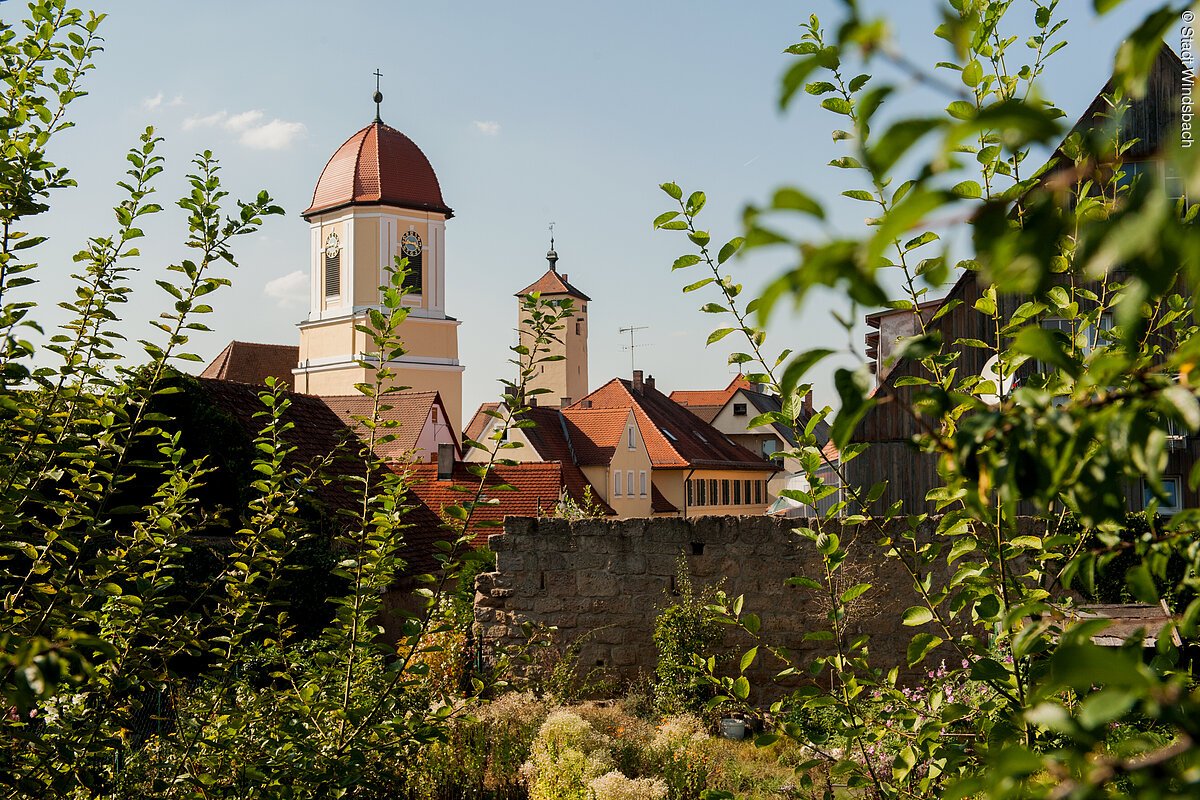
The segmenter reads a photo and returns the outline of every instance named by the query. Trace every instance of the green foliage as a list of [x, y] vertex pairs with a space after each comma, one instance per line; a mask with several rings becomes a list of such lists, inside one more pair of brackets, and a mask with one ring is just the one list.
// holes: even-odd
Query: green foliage
[[[282, 211], [265, 191], [245, 201], [230, 201], [213, 154], [197, 154], [179, 200], [186, 257], [153, 273], [163, 303], [133, 361], [128, 361], [117, 326], [145, 217], [163, 211], [152, 199], [163, 166], [154, 129], [147, 129], [129, 151], [111, 232], [86, 239], [65, 290], [67, 319], [40, 350], [25, 337], [37, 328], [36, 306], [22, 294], [42, 266], [31, 260], [43, 239], [21, 231], [30, 216], [49, 212], [51, 193], [72, 186], [68, 173], [45, 158], [56, 134], [70, 125], [66, 115], [97, 52], [100, 19], [49, 1], [30, 3], [26, 19], [0, 22], [0, 52], [4, 65], [0, 187], [0, 472], [0, 685], [7, 707], [0, 771], [6, 790], [21, 796], [284, 797], [393, 796], [399, 776], [388, 767], [447, 735], [448, 721], [464, 713], [483, 685], [461, 686], [463, 614], [447, 599], [464, 578], [460, 558], [470, 545], [474, 509], [490, 502], [483, 490], [508, 428], [522, 421], [525, 382], [570, 307], [528, 300], [533, 340], [516, 349], [519, 377], [507, 383], [504, 419], [475, 486], [453, 507], [436, 575], [413, 575], [401, 557], [410, 500], [406, 472], [378, 458], [377, 448], [395, 437], [388, 402], [398, 388], [391, 365], [403, 352], [405, 261], [389, 270], [380, 303], [358, 326], [370, 345], [362, 360], [370, 378], [357, 388], [372, 402], [358, 422], [368, 434], [309, 464], [297, 457], [288, 391], [272, 379], [258, 396], [257, 433], [248, 439], [228, 417], [212, 409], [176, 365], [200, 360], [189, 348], [216, 293], [230, 284], [237, 240]], [[402, 612], [384, 607], [400, 576], [419, 587]], [[336, 509], [318, 499], [335, 495]]]
[[[822, 574], [791, 579], [826, 611], [807, 638], [825, 649], [809, 660], [776, 647], [740, 598], [720, 598], [714, 610], [754, 639], [748, 658], [771, 657], [790, 681], [811, 677], [772, 709], [789, 718], [763, 740], [785, 735], [807, 743], [814, 754], [801, 771], [824, 768], [852, 790], [879, 797], [1186, 797], [1198, 791], [1200, 697], [1185, 664], [1200, 622], [1195, 508], [1164, 520], [1127, 518], [1128, 494], [1143, 482], [1163, 502], [1171, 429], [1193, 435], [1200, 429], [1200, 404], [1191, 376], [1197, 354], [1195, 287], [1200, 285], [1199, 205], [1173, 200], [1151, 172], [1133, 181], [1125, 119], [1132, 98], [1143, 96], [1163, 34], [1180, 16], [1170, 5], [1151, 12], [1121, 46], [1099, 126], [1064, 136], [1062, 113], [1039, 94], [1040, 79], [1067, 33], [1059, 3], [952, 0], [935, 32], [942, 58], [930, 67], [896, 45], [886, 23], [847, 3], [830, 38], [815, 15], [804, 24], [780, 93], [784, 108], [811, 94], [835, 118], [832, 138], [848, 151], [830, 164], [847, 183], [842, 196], [873, 207], [866, 230], [855, 235], [827, 224], [827, 209], [802, 187], [784, 186], [745, 210], [744, 229], [714, 254], [700, 222], [703, 194], [663, 184], [672, 206], [653, 226], [685, 233], [692, 247], [671, 269], [702, 268], [706, 277], [683, 288], [713, 293], [701, 310], [722, 317], [709, 346], [739, 331], [747, 344], [729, 363], [751, 364], [750, 380], [781, 396], [784, 410], [751, 422], [788, 425], [799, 445], [783, 455], [804, 467], [809, 488], [783, 494], [812, 508], [796, 534], [822, 563]], [[875, 387], [866, 366], [832, 372], [841, 407], [801, 421], [806, 375], [833, 351], [768, 352], [765, 326], [782, 308], [799, 306], [819, 287], [848, 297], [850, 312], [833, 314], [850, 340], [862, 305], [910, 313], [912, 334], [896, 343], [890, 363], [894, 378]], [[845, 467], [868, 450], [859, 425], [880, 407], [911, 425], [912, 458], [935, 459], [942, 484], [914, 507], [892, 497], [884, 474], [860, 486]], [[900, 664], [881, 659], [850, 622], [870, 600], [874, 577], [853, 575], [863, 546], [874, 546], [910, 576], [920, 602], [895, 621], [912, 639]], [[1079, 595], [1153, 603], [1167, 596], [1176, 615], [1147, 655], [1137, 632], [1120, 648], [1099, 648], [1091, 639], [1109, 623], [1077, 612]], [[791, 256], [758, 297], [746, 300], [734, 272], [738, 253], [775, 244]], [[879, 80], [898, 71], [947, 101], [943, 115], [904, 116], [906, 85]], [[1200, 160], [1175, 138], [1158, 155], [1194, 196]], [[745, 702], [750, 688], [746, 676], [722, 674], [702, 661], [719, 702]], [[955, 227], [969, 235], [968, 259], [941, 238]], [[820, 447], [813, 430], [827, 417], [838, 456]], [[1049, 163], [1032, 169], [1033, 146], [1060, 143]], [[931, 293], [954, 283], [960, 287], [949, 300], [929, 304]], [[953, 338], [965, 325], [988, 333]], [[951, 667], [926, 668], [945, 654]], [[924, 671], [926, 686], [906, 686]]]
[[712, 694], [710, 687], [699, 676], [696, 661], [706, 659], [720, 640], [721, 626], [712, 616], [707, 607], [716, 599], [716, 590], [709, 587], [696, 591], [688, 573], [686, 560], [681, 557], [675, 583], [675, 596], [670, 598], [671, 604], [661, 610], [655, 618], [652, 639], [657, 652], [654, 689], [655, 705], [659, 712], [666, 715], [701, 711]]

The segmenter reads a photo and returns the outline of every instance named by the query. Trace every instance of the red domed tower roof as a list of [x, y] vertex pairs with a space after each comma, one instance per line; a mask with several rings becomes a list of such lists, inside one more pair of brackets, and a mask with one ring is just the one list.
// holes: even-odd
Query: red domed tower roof
[[438, 212], [450, 217], [453, 212], [444, 202], [436, 175], [429, 161], [417, 145], [399, 131], [377, 120], [356, 133], [338, 148], [325, 167], [317, 183], [310, 207], [302, 213], [304, 217], [353, 205], [391, 205], [409, 209]]

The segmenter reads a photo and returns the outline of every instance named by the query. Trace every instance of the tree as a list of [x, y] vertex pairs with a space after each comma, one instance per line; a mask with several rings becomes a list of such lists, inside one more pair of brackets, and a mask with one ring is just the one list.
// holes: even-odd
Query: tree
[[[573, 309], [529, 297], [522, 308], [533, 335], [513, 352], [518, 375], [505, 385], [494, 441], [470, 444], [489, 453], [460, 502], [445, 509], [449, 522], [437, 573], [417, 576], [416, 610], [404, 614], [397, 642], [381, 636], [382, 594], [407, 567], [400, 555], [410, 503], [406, 471], [379, 458], [376, 446], [393, 438], [385, 412], [397, 387], [390, 363], [401, 354], [407, 262], [398, 259], [362, 331], [374, 347], [363, 363], [373, 378], [357, 388], [373, 402], [359, 423], [370, 435], [309, 464], [295, 458], [287, 391], [277, 382], [263, 389], [247, 475], [233, 476], [228, 541], [208, 551], [215, 563], [204, 581], [183, 574], [208, 525], [200, 500], [217, 462], [188, 451], [170, 401], [186, 384], [173, 365], [200, 360], [188, 351], [190, 337], [205, 333], [211, 298], [231, 282], [218, 269], [236, 267], [234, 243], [282, 211], [266, 192], [231, 205], [221, 184], [219, 163], [209, 151], [195, 156], [187, 194], [176, 202], [186, 218], [185, 242], [194, 256], [166, 267], [158, 281], [165, 303], [133, 365], [114, 326], [136, 258], [142, 218], [163, 210], [151, 200], [162, 165], [156, 133], [148, 128], [129, 152], [112, 234], [91, 237], [80, 251], [65, 308], [72, 316], [43, 348], [56, 365], [33, 367], [36, 348], [23, 334], [37, 328], [36, 307], [19, 293], [43, 268], [30, 259], [43, 240], [20, 230], [29, 216], [51, 212], [52, 194], [73, 185], [67, 171], [46, 159], [98, 51], [101, 17], [70, 9], [64, 0], [30, 2], [27, 19], [0, 22], [6, 108], [0, 118], [4, 156], [0, 182], [0, 521], [4, 535], [0, 552], [0, 683], [7, 706], [0, 774], [12, 790], [25, 796], [306, 797], [395, 795], [398, 765], [415, 749], [444, 735], [446, 722], [469, 706], [425, 677], [449, 620], [435, 612], [458, 578], [476, 507], [495, 502], [483, 494], [490, 468], [503, 462], [507, 428], [525, 424], [526, 383]], [[316, 533], [306, 508], [319, 487], [336, 480], [356, 502], [337, 517], [334, 614], [316, 638], [297, 630], [280, 595], [293, 557]], [[349, 460], [355, 468], [329, 469], [335, 460]]]
[[[749, 422], [790, 424], [802, 446], [787, 455], [806, 465], [811, 489], [784, 493], [813, 507], [839, 490], [821, 480], [822, 467], [839, 473], [845, 497], [796, 533], [809, 541], [825, 565], [824, 581], [796, 580], [828, 599], [828, 627], [811, 635], [830, 642], [831, 652], [806, 665], [769, 646], [769, 636], [735, 598], [720, 609], [726, 621], [738, 621], [788, 673], [809, 669], [824, 679], [776, 704], [775, 713], [796, 718], [834, 707], [845, 750], [810, 741], [819, 762], [875, 796], [1185, 797], [1197, 791], [1199, 698], [1169, 629], [1194, 644], [1200, 615], [1194, 508], [1162, 521], [1148, 511], [1146, 535], [1123, 539], [1125, 481], [1137, 477], [1162, 497], [1168, 424], [1200, 429], [1200, 405], [1189, 376], [1198, 348], [1193, 287], [1200, 285], [1200, 237], [1192, 223], [1199, 207], [1173, 201], [1160, 181], [1133, 179], [1121, 115], [1144, 88], [1162, 42], [1182, 10], [1165, 5], [1148, 15], [1117, 54], [1107, 127], [1066, 137], [1047, 166], [1030, 170], [1032, 147], [1060, 142], [1062, 113], [1037, 95], [1038, 80], [1065, 40], [1056, 2], [952, 1], [935, 33], [944, 52], [932, 70], [890, 42], [885, 24], [848, 3], [831, 39], [815, 16], [808, 20], [780, 92], [785, 108], [804, 90], [842, 123], [831, 135], [849, 151], [830, 165], [853, 181], [842, 195], [873, 207], [870, 227], [857, 238], [823, 230], [820, 237], [792, 237], [778, 221], [794, 214], [820, 228], [826, 210], [810, 194], [794, 186], [779, 187], [766, 205], [746, 209], [744, 231], [717, 249], [697, 222], [706, 196], [663, 184], [675, 207], [656, 218], [654, 227], [685, 232], [695, 249], [676, 260], [673, 269], [706, 268], [709, 274], [684, 289], [717, 293], [703, 309], [730, 319], [709, 337], [710, 344], [740, 333], [749, 346], [729, 361], [755, 365], [749, 379], [782, 396], [784, 410]], [[867, 366], [834, 372], [841, 408], [829, 414], [840, 459], [831, 463], [797, 422], [808, 371], [831, 351], [768, 353], [764, 325], [787, 299], [798, 304], [818, 285], [843, 290], [853, 303], [848, 329], [860, 305], [909, 311], [915, 334], [901, 341], [895, 359], [906, 367], [872, 394]], [[848, 528], [868, 532], [882, 551], [906, 567], [923, 602], [895, 622], [915, 628], [905, 664], [879, 663], [865, 637], [849, 635], [844, 620], [869, 583], [845, 587], [837, 579], [858, 548], [837, 535]], [[856, 485], [846, 467], [870, 452], [854, 435], [864, 418], [883, 403], [902, 410], [915, 430], [913, 449], [936, 459], [940, 482], [925, 498], [939, 513], [887, 499], [888, 484]], [[1101, 648], [1091, 638], [1107, 623], [1075, 616], [1073, 589], [1089, 590], [1107, 563], [1129, 551], [1137, 556], [1126, 580], [1136, 598], [1153, 603], [1169, 588], [1179, 618], [1158, 635], [1154, 658], [1144, 659], [1140, 632], [1119, 648]], [[796, 259], [748, 303], [731, 273], [738, 252], [776, 244], [790, 248]], [[872, 78], [871, 67], [883, 67], [947, 96], [945, 114], [879, 121], [903, 102], [903, 87]], [[1200, 187], [1196, 157], [1176, 141], [1163, 154], [1193, 195]], [[978, 338], [947, 338], [939, 321], [955, 314], [981, 315], [989, 334]], [[949, 220], [970, 230], [972, 257], [958, 260], [937, 233]], [[923, 311], [929, 292], [965, 279], [979, 289], [962, 309], [957, 296]], [[745, 678], [712, 676], [727, 700], [747, 697]], [[992, 375], [966, 368], [980, 351], [995, 360]], [[804, 725], [790, 722], [769, 735], [808, 739]], [[924, 687], [906, 688], [904, 674], [929, 672]], [[892, 282], [904, 288], [904, 300], [890, 299]], [[1187, 566], [1168, 577], [1168, 562]]]

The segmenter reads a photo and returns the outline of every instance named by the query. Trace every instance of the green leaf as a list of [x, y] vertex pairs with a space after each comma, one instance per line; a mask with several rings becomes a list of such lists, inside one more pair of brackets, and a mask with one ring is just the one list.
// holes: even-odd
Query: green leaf
[[681, 200], [682, 196], [682, 191], [680, 187], [673, 182], [668, 182], [660, 185], [660, 188], [671, 197], [676, 200]]
[[982, 66], [978, 60], [972, 59], [963, 69], [961, 77], [964, 84], [970, 87], [975, 87], [981, 82], [983, 75]]
[[758, 649], [756, 645], [744, 653], [740, 660], [739, 671], [743, 673], [752, 665], [757, 655]]
[[910, 667], [914, 666], [922, 661], [929, 653], [943, 642], [941, 638], [929, 633], [922, 632], [915, 635], [908, 647], [907, 652], [907, 662]]
[[907, 609], [903, 614], [903, 624], [906, 626], [918, 626], [926, 624], [933, 620], [933, 616], [932, 612], [928, 607], [922, 606], [914, 606]]
[[653, 228], [658, 229], [663, 225], [679, 216], [680, 212], [676, 211], [669, 211], [661, 214], [654, 219], [653, 224]]
[[965, 180], [956, 184], [951, 190], [952, 194], [958, 197], [966, 199], [977, 199], [982, 198], [983, 191], [981, 186], [977, 181], [971, 180]]
[[1037, 326], [1026, 326], [1020, 330], [1014, 342], [1014, 349], [1062, 370], [1075, 379], [1081, 374], [1080, 364], [1068, 355], [1064, 346], [1066, 339], [1060, 332], [1048, 330]]
[[1187, 426], [1193, 432], [1200, 430], [1200, 404], [1194, 394], [1182, 385], [1173, 384], [1162, 391], [1162, 397], [1173, 411]]
[[719, 341], [737, 329], [733, 328], [721, 328], [713, 331], [709, 336], [706, 342], [706, 346], [710, 345]]
[[819, 347], [796, 354], [789, 362], [783, 374], [780, 384], [780, 389], [783, 396], [787, 397], [791, 395], [803, 377], [810, 369], [836, 351]]
[[864, 583], [860, 583], [851, 587], [841, 594], [840, 598], [842, 603], [849, 603], [864, 594], [872, 588], [871, 584]]
[[878, 143], [867, 152], [878, 173], [887, 174], [898, 161], [924, 136], [944, 125], [940, 118], [914, 118], [900, 121], [893, 125], [879, 138]]
[[744, 701], [748, 698], [750, 687], [749, 680], [742, 675], [734, 681], [732, 688], [732, 694], [738, 699]]
[[781, 210], [792, 210], [811, 215], [820, 219], [824, 219], [824, 212], [820, 204], [808, 195], [795, 188], [787, 187], [776, 190], [772, 202], [772, 207]]

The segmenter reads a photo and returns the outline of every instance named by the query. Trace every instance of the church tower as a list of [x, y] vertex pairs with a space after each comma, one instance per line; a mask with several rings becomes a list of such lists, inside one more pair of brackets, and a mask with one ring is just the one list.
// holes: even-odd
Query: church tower
[[408, 352], [392, 364], [398, 384], [419, 391], [438, 390], [455, 431], [461, 431], [462, 373], [458, 358], [458, 321], [445, 313], [445, 224], [454, 214], [444, 201], [433, 167], [418, 146], [401, 132], [383, 123], [377, 111], [383, 95], [376, 91], [377, 119], [350, 137], [330, 158], [316, 185], [310, 207], [302, 215], [310, 225], [310, 312], [300, 327], [299, 365], [295, 370], [295, 391], [323, 396], [355, 394], [355, 384], [372, 380], [374, 372], [356, 364], [374, 348], [367, 335], [354, 328], [367, 322], [369, 310], [381, 307], [380, 286], [387, 283], [387, 270], [399, 255], [408, 256], [411, 274], [405, 301], [411, 310], [400, 331]]
[[[559, 300], [570, 298], [573, 302], [574, 316], [564, 320], [564, 328], [556, 333], [559, 340], [546, 346], [550, 354], [563, 356], [563, 360], [546, 362], [536, 366], [526, 386], [531, 389], [550, 389], [549, 393], [535, 396], [539, 405], [559, 405], [574, 402], [589, 394], [587, 334], [588, 336], [588, 297], [570, 283], [567, 274], [557, 272], [558, 255], [551, 235], [550, 249], [547, 253], [549, 268], [538, 280], [516, 293], [516, 297], [523, 298], [537, 291], [544, 300]], [[532, 347], [531, 336], [519, 307], [518, 327], [521, 344]]]

